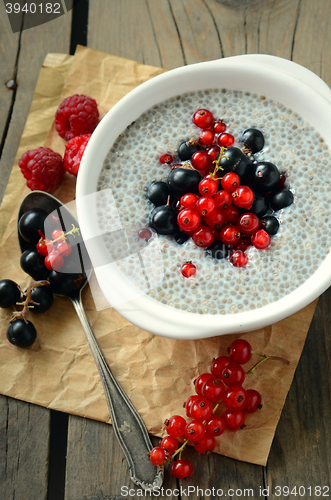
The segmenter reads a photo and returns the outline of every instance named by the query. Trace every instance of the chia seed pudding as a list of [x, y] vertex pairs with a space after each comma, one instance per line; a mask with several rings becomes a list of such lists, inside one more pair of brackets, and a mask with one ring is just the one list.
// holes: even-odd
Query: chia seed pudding
[[[113, 260], [133, 284], [154, 299], [172, 308], [199, 314], [231, 314], [263, 307], [284, 297], [301, 285], [315, 272], [330, 250], [331, 242], [331, 210], [329, 202], [331, 183], [329, 172], [331, 161], [329, 149], [317, 131], [297, 113], [278, 102], [257, 94], [223, 89], [210, 89], [181, 95], [164, 101], [148, 110], [122, 132], [107, 154], [98, 181], [99, 200], [98, 205], [99, 226], [105, 232], [103, 238]], [[203, 249], [196, 246], [191, 238], [181, 246], [170, 236], [155, 235], [152, 240], [157, 242], [157, 248], [152, 244], [145, 246], [143, 260], [137, 254], [137, 230], [148, 225], [149, 215], [153, 207], [146, 195], [148, 187], [154, 180], [165, 180], [170, 170], [169, 165], [159, 163], [160, 156], [167, 152], [176, 157], [177, 146], [183, 141], [199, 135], [201, 130], [192, 123], [192, 114], [200, 108], [210, 109], [216, 119], [223, 119], [229, 132], [238, 140], [243, 130], [252, 127], [260, 129], [265, 137], [265, 147], [253, 157], [259, 161], [265, 160], [274, 163], [281, 172], [286, 172], [287, 183], [294, 195], [294, 204], [275, 213], [281, 225], [269, 248], [261, 251], [251, 246], [246, 252], [249, 258], [248, 264], [242, 269], [231, 265], [228, 259], [215, 260]], [[188, 261], [194, 262], [198, 271], [193, 277], [186, 279], [180, 273], [181, 266]], [[122, 227], [127, 229], [125, 236], [119, 239], [113, 219], [114, 209]]]

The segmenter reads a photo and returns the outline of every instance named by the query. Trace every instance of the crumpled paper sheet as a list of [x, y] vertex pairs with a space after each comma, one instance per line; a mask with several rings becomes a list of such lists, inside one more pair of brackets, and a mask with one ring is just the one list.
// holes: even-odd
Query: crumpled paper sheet
[[[83, 294], [83, 302], [93, 329], [110, 366], [140, 414], [151, 434], [161, 436], [165, 434], [163, 421], [175, 413], [185, 416], [183, 402], [194, 392], [193, 381], [199, 374], [209, 370], [212, 359], [227, 353], [227, 348], [239, 334], [192, 341], [167, 339], [155, 336], [132, 325], [111, 308], [97, 312], [88, 286]], [[28, 350], [16, 348], [6, 341], [5, 333], [11, 310], [0, 310], [1, 335], [0, 340], [0, 392], [5, 395], [61, 411], [110, 423], [109, 414], [100, 377], [77, 316], [69, 299], [57, 297], [51, 310], [42, 315], [29, 315], [38, 330], [37, 342]], [[55, 132], [52, 123], [56, 108], [63, 98], [74, 93], [84, 93], [95, 98], [99, 104], [102, 116], [119, 99], [137, 85], [163, 71], [159, 69], [85, 48], [79, 47], [74, 57], [55, 54], [48, 55], [41, 70], [35, 95], [18, 154], [18, 159], [25, 150], [42, 146], [51, 127], [45, 144], [63, 154], [64, 142]], [[244, 387], [259, 389], [263, 398], [263, 409], [247, 417], [245, 430], [234, 433], [227, 431], [217, 439], [216, 452], [239, 460], [265, 465], [278, 421], [296, 368], [316, 305], [316, 301], [300, 312], [267, 328], [241, 335], [249, 341], [257, 352], [286, 357], [291, 361], [291, 366], [279, 361], [267, 361], [252, 375], [247, 376]], [[20, 269], [16, 225], [18, 203], [28, 191], [16, 161], [1, 209], [0, 230], [3, 236], [0, 248], [0, 277], [16, 280], [24, 289], [31, 281]], [[62, 184], [53, 194], [66, 203], [74, 198], [75, 179], [67, 174]], [[254, 356], [248, 368], [261, 358]]]

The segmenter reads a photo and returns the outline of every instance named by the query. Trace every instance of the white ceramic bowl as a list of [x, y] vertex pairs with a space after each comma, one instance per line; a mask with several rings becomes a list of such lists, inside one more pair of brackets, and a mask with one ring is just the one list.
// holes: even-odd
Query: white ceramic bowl
[[185, 339], [200, 338], [253, 330], [276, 322], [296, 312], [311, 302], [331, 285], [331, 255], [330, 251], [317, 270], [296, 290], [276, 302], [257, 309], [233, 314], [218, 315], [189, 313], [165, 305], [145, 294], [135, 294], [132, 290], [132, 285], [114, 264], [101, 264], [107, 261], [107, 250], [98, 229], [97, 182], [106, 155], [120, 133], [150, 107], [173, 96], [192, 91], [211, 88], [226, 88], [263, 94], [295, 111], [308, 121], [319, 133], [331, 149], [331, 91], [321, 79], [306, 69], [289, 61], [271, 56], [255, 55], [247, 55], [191, 65], [172, 70], [148, 81], [129, 93], [111, 109], [97, 127], [86, 149], [78, 175], [76, 196], [78, 217], [83, 237], [87, 243], [100, 287], [110, 304], [114, 306], [122, 316], [143, 329], [159, 335]]

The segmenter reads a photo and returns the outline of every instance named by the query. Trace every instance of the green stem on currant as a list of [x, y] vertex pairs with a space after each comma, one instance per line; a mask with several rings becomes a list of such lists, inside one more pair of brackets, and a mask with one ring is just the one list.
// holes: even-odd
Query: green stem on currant
[[21, 289], [21, 293], [27, 298], [22, 302], [17, 302], [16, 305], [22, 305], [23, 307], [21, 311], [14, 311], [12, 315], [9, 320], [10, 323], [22, 317], [27, 324], [26, 315], [29, 309], [34, 307], [34, 305], [40, 305], [31, 299], [31, 295], [33, 290], [41, 286], [50, 285], [49, 281], [45, 280], [41, 280], [33, 282], [24, 293]]
[[285, 358], [281, 357], [275, 356], [262, 355], [253, 351], [256, 355], [257, 354], [263, 358], [254, 365], [251, 369], [246, 372], [246, 375], [253, 374], [256, 368], [266, 361], [269, 360], [277, 360], [282, 361], [288, 364], [291, 364], [291, 362]]
[[79, 236], [79, 228], [76, 228], [74, 224], [72, 224], [73, 229], [55, 239], [50, 242], [53, 243], [54, 243], [60, 240], [62, 240], [66, 241], [68, 235], [72, 235], [75, 239], [75, 233], [78, 233]]
[[225, 147], [221, 147], [220, 153], [218, 159], [213, 161], [213, 164], [215, 164], [215, 168], [213, 172], [209, 175], [216, 180], [218, 180], [219, 179], [216, 174], [217, 174], [218, 170], [224, 170], [224, 168], [219, 166], [220, 159], [224, 157], [227, 158], [225, 154], [224, 153]]
[[185, 439], [181, 447], [176, 450], [173, 454], [171, 458], [172, 461], [174, 457], [178, 454], [179, 454], [179, 459], [181, 459], [181, 457], [182, 453], [186, 446], [189, 440], [187, 439]]

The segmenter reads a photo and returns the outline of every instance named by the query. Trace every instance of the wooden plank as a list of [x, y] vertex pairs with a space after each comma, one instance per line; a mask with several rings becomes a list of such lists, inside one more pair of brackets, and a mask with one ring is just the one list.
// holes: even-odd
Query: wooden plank
[[35, 500], [47, 500], [47, 474], [48, 470], [47, 463], [49, 451], [49, 410], [6, 397], [0, 395], [0, 498], [4, 499]]
[[[286, 402], [277, 430], [265, 474], [267, 485], [270, 489], [270, 499], [280, 498], [276, 495], [275, 486], [306, 487], [304, 498], [316, 497], [314, 486], [330, 486], [331, 470], [331, 453], [329, 445], [331, 438], [331, 430], [330, 426], [331, 414], [330, 396], [331, 386], [330, 360], [329, 355], [331, 348], [331, 288], [320, 297], [293, 383]], [[310, 496], [308, 487], [312, 487]]]
[[[128, 489], [137, 489], [130, 479], [127, 462], [114, 434], [112, 426], [107, 424], [78, 417], [70, 416], [69, 421], [66, 478], [65, 500], [75, 500], [85, 498], [99, 500], [116, 496], [123, 496], [137, 500], [140, 496], [135, 494], [125, 495]], [[165, 489], [174, 489], [177, 485], [174, 477], [167, 475], [163, 485]], [[160, 441], [156, 438], [152, 438], [155, 445]]]
[[[2, 199], [15, 158], [24, 127], [29, 111], [39, 73], [40, 68], [47, 53], [52, 52], [57, 52], [68, 53], [70, 44], [71, 16], [71, 12], [43, 25], [32, 28], [22, 32], [18, 60], [18, 67], [17, 76], [18, 86], [15, 98], [12, 115], [0, 163], [0, 200]], [[14, 35], [8, 33], [6, 38], [9, 39]]]
[[15, 89], [10, 90], [5, 86], [6, 82], [16, 77], [16, 57], [19, 49], [20, 35], [19, 33], [13, 34], [11, 28], [6, 12], [5, 4], [1, 2], [0, 5], [0, 34], [1, 32], [0, 49], [1, 67], [2, 75], [0, 89], [0, 114], [1, 118], [0, 125], [0, 137], [1, 149], [3, 145], [4, 136], [7, 126], [7, 120], [9, 117], [11, 110], [13, 98], [15, 94]]

